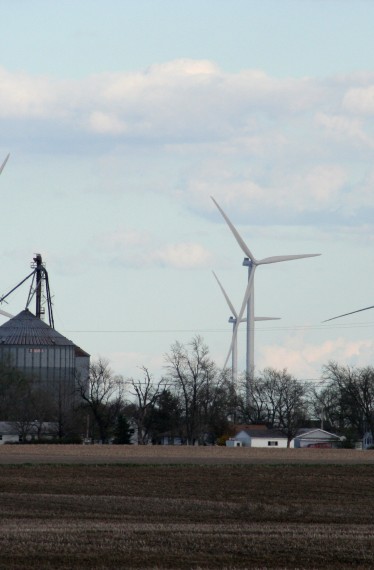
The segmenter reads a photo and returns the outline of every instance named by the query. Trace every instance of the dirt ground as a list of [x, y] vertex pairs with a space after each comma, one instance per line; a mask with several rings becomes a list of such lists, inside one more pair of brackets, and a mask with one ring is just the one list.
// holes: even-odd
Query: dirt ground
[[278, 449], [232, 448], [216, 446], [209, 447], [179, 446], [85, 445], [29, 445], [0, 445], [0, 465], [29, 463], [34, 464], [56, 463], [61, 464], [209, 464], [322, 464], [374, 464], [374, 451], [334, 449]]
[[[66, 570], [79, 569], [102, 570], [163, 570], [169, 569], [192, 570], [263, 570], [372, 569], [374, 565], [374, 470], [372, 465], [356, 464], [271, 464], [153, 465], [155, 456], [149, 449], [136, 456], [148, 460], [149, 464], [63, 465], [0, 465], [0, 570]], [[205, 461], [203, 451], [191, 450], [190, 458]], [[117, 455], [103, 450], [99, 459], [117, 459]], [[99, 452], [84, 451], [85, 459], [96, 460]], [[79, 461], [79, 451], [70, 450], [70, 460]], [[295, 452], [287, 452], [282, 459], [295, 457]], [[164, 453], [158, 456], [169, 460], [173, 457], [170, 450], [168, 458]], [[205, 452], [205, 457], [214, 458], [213, 451]], [[233, 458], [223, 452], [215, 457]], [[44, 460], [52, 459], [46, 448]], [[54, 458], [60, 461], [61, 451]], [[179, 461], [187, 457], [179, 454]], [[65, 462], [69, 456], [65, 449]]]

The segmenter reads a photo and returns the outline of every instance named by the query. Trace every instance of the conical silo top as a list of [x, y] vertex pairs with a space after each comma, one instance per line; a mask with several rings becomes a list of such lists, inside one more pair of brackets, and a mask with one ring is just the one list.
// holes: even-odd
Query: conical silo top
[[37, 317], [27, 309], [26, 309], [0, 326], [0, 345], [20, 345], [43, 346], [49, 345], [52, 346], [65, 346], [70, 345], [75, 346], [75, 344]]

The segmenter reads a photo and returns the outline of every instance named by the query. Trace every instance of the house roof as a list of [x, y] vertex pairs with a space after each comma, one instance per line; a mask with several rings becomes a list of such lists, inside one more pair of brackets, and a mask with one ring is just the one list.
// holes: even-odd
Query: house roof
[[236, 438], [242, 432], [246, 433], [249, 437], [253, 438], [272, 439], [287, 439], [287, 436], [283, 434], [280, 430], [274, 429], [269, 429], [263, 426], [261, 427], [264, 429], [258, 429], [256, 426], [256, 429], [248, 429], [242, 430], [236, 434]]
[[319, 428], [315, 429], [305, 428], [301, 428], [298, 432], [295, 438], [300, 439], [314, 439], [318, 436], [323, 436], [325, 440], [326, 439], [335, 439], [340, 440], [340, 437], [337, 435]]

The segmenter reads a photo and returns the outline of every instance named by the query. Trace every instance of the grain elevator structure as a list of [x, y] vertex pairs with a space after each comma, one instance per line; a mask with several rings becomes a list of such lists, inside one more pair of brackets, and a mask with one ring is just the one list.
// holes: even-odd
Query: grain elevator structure
[[[14, 288], [0, 299], [0, 303], [28, 279], [32, 279], [27, 302], [25, 309], [0, 326], [0, 361], [10, 365], [17, 369], [33, 382], [33, 386], [46, 392], [55, 399], [57, 399], [66, 406], [73, 404], [77, 394], [77, 378], [84, 379], [88, 378], [90, 355], [70, 340], [55, 330], [48, 276], [40, 254], [36, 254], [32, 265], [33, 271]], [[35, 299], [35, 314], [28, 308]], [[49, 324], [44, 321], [47, 311]]]

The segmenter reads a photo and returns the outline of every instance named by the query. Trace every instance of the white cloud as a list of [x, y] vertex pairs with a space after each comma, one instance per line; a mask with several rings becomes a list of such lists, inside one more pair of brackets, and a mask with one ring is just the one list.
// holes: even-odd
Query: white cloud
[[103, 134], [122, 134], [126, 132], [126, 126], [123, 122], [119, 120], [117, 116], [113, 114], [96, 111], [97, 112], [93, 112], [89, 118], [89, 125], [91, 129], [95, 132]]
[[140, 267], [144, 268], [157, 266], [176, 269], [194, 269], [208, 266], [212, 259], [211, 253], [199, 243], [192, 242], [172, 243], [159, 243], [159, 238], [147, 232], [133, 229], [119, 229], [112, 232], [109, 232], [98, 235], [94, 238], [94, 250], [100, 252], [100, 259], [104, 258], [109, 261], [133, 267]]
[[0, 67], [0, 117], [5, 118], [41, 118], [47, 116], [52, 116], [53, 112], [58, 111], [57, 99], [57, 84], [47, 77], [35, 77], [22, 73], [11, 73]]
[[374, 348], [374, 341], [365, 339], [353, 341], [347, 340], [341, 337], [331, 340], [327, 340], [318, 344], [307, 343], [302, 335], [297, 337], [288, 338], [282, 346], [276, 345], [268, 345], [260, 348], [258, 360], [258, 368], [271, 367], [278, 369], [287, 368], [291, 374], [301, 377], [315, 379], [321, 376], [322, 367], [330, 361], [336, 361], [343, 365], [362, 366], [372, 365], [372, 356]]
[[374, 85], [369, 85], [369, 86], [357, 88], [352, 88], [348, 90], [344, 97], [343, 102], [343, 107], [349, 111], [353, 113], [365, 115], [374, 115]]
[[[55, 149], [60, 145], [69, 153], [73, 152], [72, 145], [81, 153], [104, 152], [109, 156], [118, 155], [116, 180], [120, 179], [124, 151], [138, 152], [134, 168], [136, 183], [153, 191], [159, 179], [168, 175], [170, 180], [160, 191], [182, 197], [186, 204], [206, 214], [209, 210], [207, 196], [211, 194], [240, 221], [250, 217], [257, 224], [320, 224], [332, 218], [334, 225], [367, 223], [374, 207], [370, 186], [371, 180], [371, 155], [374, 144], [374, 122], [371, 118], [374, 92], [372, 76], [363, 74], [323, 80], [272, 77], [261, 70], [249, 69], [227, 74], [210, 61], [182, 59], [154, 65], [142, 72], [100, 74], [77, 81], [60, 81], [0, 70], [0, 116], [4, 119], [3, 134], [17, 136], [18, 121], [22, 120], [21, 145], [31, 145], [33, 153], [38, 143], [48, 147], [51, 140]], [[159, 247], [153, 262], [178, 264], [179, 253]], [[114, 175], [107, 161], [101, 170], [109, 191]], [[157, 165], [159, 178], [149, 173], [149, 156]], [[204, 255], [193, 253], [191, 264], [198, 264]]]
[[198, 243], [180, 243], [178, 244], [171, 244], [163, 247], [151, 253], [151, 260], [161, 265], [178, 269], [190, 269], [202, 267], [207, 267], [211, 258], [210, 253]]
[[370, 148], [373, 148], [374, 144], [374, 139], [368, 136], [364, 131], [362, 120], [352, 118], [341, 115], [331, 115], [324, 113], [316, 113], [316, 122], [324, 128], [326, 133], [340, 143], [346, 144], [347, 139], [355, 144], [366, 145]]

